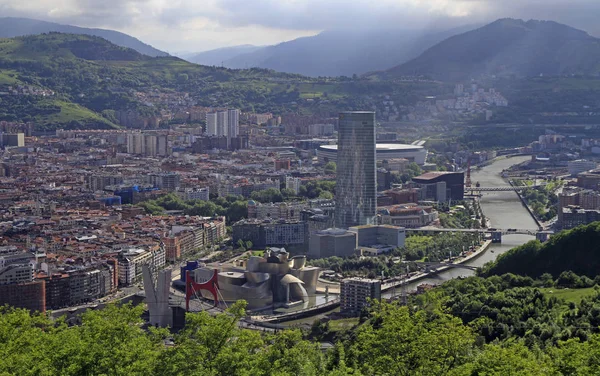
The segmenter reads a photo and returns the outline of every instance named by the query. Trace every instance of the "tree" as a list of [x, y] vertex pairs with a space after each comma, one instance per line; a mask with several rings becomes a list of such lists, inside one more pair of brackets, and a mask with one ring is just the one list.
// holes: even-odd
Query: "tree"
[[334, 199], [334, 197], [332, 193], [328, 191], [323, 191], [319, 194], [318, 198], [322, 199], [326, 199], [330, 200]]
[[293, 189], [285, 188], [281, 190], [281, 193], [284, 199], [287, 200], [291, 198], [296, 197], [296, 193]]
[[336, 173], [337, 166], [335, 162], [331, 161], [324, 166], [324, 172], [327, 174], [332, 174]]
[[356, 334], [356, 339], [349, 349], [347, 363], [358, 370], [363, 374], [412, 375], [417, 373], [435, 375], [445, 374], [454, 367], [466, 363], [475, 338], [471, 330], [463, 325], [459, 319], [437, 311], [430, 317], [423, 311], [411, 313], [407, 307], [400, 307], [384, 303], [373, 302], [372, 316], [368, 323], [363, 324]]
[[265, 190], [252, 192], [251, 199], [263, 203], [269, 203], [273, 202], [274, 203], [283, 201], [283, 196], [279, 189], [274, 188], [270, 188]]
[[232, 203], [227, 209], [226, 215], [227, 219], [230, 223], [236, 222], [248, 216], [248, 206], [247, 201], [236, 201]]

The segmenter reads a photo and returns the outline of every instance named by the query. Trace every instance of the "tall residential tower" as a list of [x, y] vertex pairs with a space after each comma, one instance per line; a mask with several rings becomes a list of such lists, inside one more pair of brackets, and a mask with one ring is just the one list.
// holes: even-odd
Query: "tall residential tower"
[[376, 145], [375, 112], [342, 112], [339, 116], [337, 171], [335, 220], [337, 227], [342, 228], [368, 224], [375, 224], [376, 212]]

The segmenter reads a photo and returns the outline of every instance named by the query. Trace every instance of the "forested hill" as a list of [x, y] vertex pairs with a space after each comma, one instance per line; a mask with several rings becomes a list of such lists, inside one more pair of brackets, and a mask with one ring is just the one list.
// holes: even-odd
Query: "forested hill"
[[86, 28], [26, 18], [5, 17], [0, 19], [0, 37], [5, 38], [10, 38], [19, 36], [32, 35], [54, 32], [77, 34], [82, 34], [101, 37], [110, 41], [110, 42], [123, 47], [131, 48], [143, 54], [150, 56], [167, 56], [168, 54], [140, 41], [132, 36], [112, 30], [91, 28]]
[[[112, 112], [133, 110], [141, 114], [153, 115], [160, 110], [159, 106], [147, 106], [135, 97], [136, 92], [147, 93], [152, 90], [190, 93], [206, 101], [199, 105], [228, 105], [242, 108], [264, 99], [265, 83], [276, 81], [291, 81], [303, 78], [301, 76], [279, 73], [263, 69], [235, 70], [197, 65], [175, 57], [149, 57], [131, 49], [118, 46], [102, 38], [93, 36], [55, 33], [0, 39], [0, 90], [7, 86], [26, 85], [54, 91], [55, 96], [1, 96], [0, 120], [17, 121], [33, 121], [41, 128], [65, 127], [70, 128], [90, 127], [101, 128], [118, 126]], [[222, 100], [209, 104], [210, 95], [214, 101], [216, 92]], [[289, 99], [287, 95], [282, 94], [277, 97], [283, 101]]]
[[600, 71], [600, 39], [591, 36], [583, 31], [551, 21], [526, 21], [514, 19], [500, 19], [481, 28], [451, 37], [430, 48], [418, 57], [410, 61], [389, 70], [387, 74], [392, 77], [421, 75], [449, 81], [462, 81], [486, 75], [526, 77], [580, 74], [587, 75], [597, 75]]
[[600, 221], [594, 223], [558, 233], [550, 238], [548, 242], [542, 244], [537, 241], [532, 241], [510, 250], [497, 258], [495, 262], [487, 263], [481, 271], [481, 276], [501, 275], [505, 273], [511, 273], [533, 277], [538, 277], [545, 273], [549, 273], [556, 278], [564, 271], [572, 271], [579, 275], [595, 278], [600, 272]]

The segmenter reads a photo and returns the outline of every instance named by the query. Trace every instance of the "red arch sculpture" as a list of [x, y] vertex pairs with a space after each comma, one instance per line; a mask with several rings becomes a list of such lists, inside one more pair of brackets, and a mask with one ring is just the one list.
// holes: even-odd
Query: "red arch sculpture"
[[218, 270], [214, 269], [213, 275], [207, 282], [201, 283], [197, 283], [193, 281], [190, 275], [190, 271], [186, 269], [186, 274], [185, 278], [186, 284], [186, 311], [189, 311], [189, 302], [195, 291], [204, 290], [210, 291], [213, 296], [214, 300], [214, 305], [218, 307], [218, 297], [217, 293], [218, 285]]

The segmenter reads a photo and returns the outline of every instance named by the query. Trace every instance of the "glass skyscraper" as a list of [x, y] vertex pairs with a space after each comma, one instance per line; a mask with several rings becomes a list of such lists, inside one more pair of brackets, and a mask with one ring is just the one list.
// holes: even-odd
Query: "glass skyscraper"
[[337, 177], [335, 201], [335, 220], [337, 228], [347, 228], [353, 226], [369, 224], [375, 224], [376, 210], [376, 145], [375, 112], [344, 112], [339, 114], [337, 163]]

